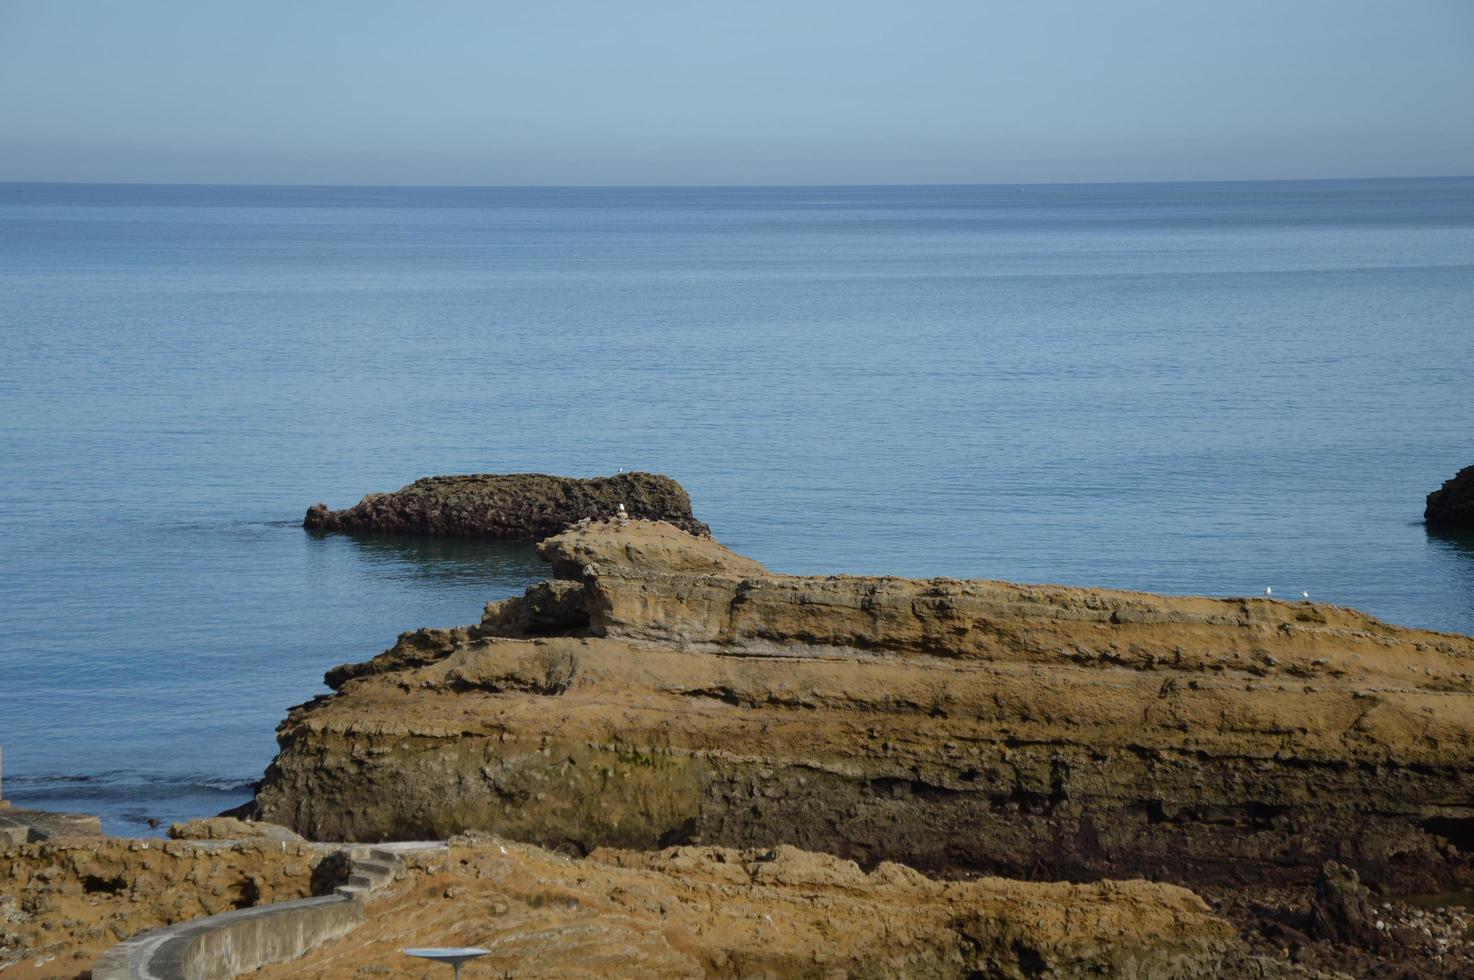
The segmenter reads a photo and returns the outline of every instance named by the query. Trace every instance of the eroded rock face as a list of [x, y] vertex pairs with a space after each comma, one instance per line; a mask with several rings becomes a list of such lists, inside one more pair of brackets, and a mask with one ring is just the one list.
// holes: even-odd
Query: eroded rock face
[[1441, 488], [1429, 494], [1426, 501], [1425, 522], [1429, 528], [1445, 531], [1474, 531], [1474, 465], [1461, 470], [1452, 478], [1444, 483]]
[[281, 750], [256, 797], [256, 815], [322, 840], [436, 837], [474, 828], [585, 854], [598, 847], [651, 848], [684, 842], [758, 848], [785, 843], [873, 864], [890, 859], [925, 869], [1078, 880], [1141, 876], [1185, 884], [1312, 883], [1327, 859], [1348, 865], [1373, 887], [1412, 893], [1474, 882], [1474, 639], [1389, 626], [1356, 611], [1309, 603], [1193, 598], [983, 581], [774, 576], [716, 544], [640, 521], [582, 526], [543, 545], [545, 557], [570, 579], [488, 607], [482, 625], [409, 634], [378, 659], [328, 675], [339, 693], [295, 709], [278, 731]]
[[84, 977], [96, 956], [116, 942], [149, 929], [240, 908], [304, 897], [314, 893], [314, 879], [329, 870], [321, 865], [329, 854], [300, 841], [262, 840], [227, 844], [94, 837], [58, 839], [0, 849], [0, 974], [21, 976]]
[[661, 474], [627, 473], [609, 477], [582, 479], [535, 474], [486, 474], [426, 477], [392, 493], [371, 494], [349, 509], [332, 511], [319, 502], [308, 509], [303, 526], [313, 530], [411, 533], [449, 536], [536, 540], [555, 534], [583, 519], [613, 518], [622, 503], [629, 517], [665, 521], [695, 535], [709, 536], [709, 527], [694, 518], [688, 493], [675, 481]]
[[265, 969], [260, 977], [354, 977], [365, 967], [385, 977], [419, 977], [425, 970], [398, 953], [405, 946], [484, 946], [494, 951], [475, 964], [487, 976], [700, 978], [705, 977], [1073, 977], [1203, 978], [1233, 976], [1310, 977], [1293, 966], [1250, 956], [1229, 927], [1188, 890], [1138, 881], [1083, 885], [1028, 883], [991, 878], [967, 882], [936, 882], [897, 864], [883, 863], [868, 874], [851, 862], [785, 847], [765, 851], [685, 846], [652, 853], [600, 849], [580, 861], [514, 843], [472, 837], [455, 840], [448, 854], [410, 858], [416, 865], [395, 896], [369, 906], [367, 923], [346, 939], [324, 946], [296, 963]]

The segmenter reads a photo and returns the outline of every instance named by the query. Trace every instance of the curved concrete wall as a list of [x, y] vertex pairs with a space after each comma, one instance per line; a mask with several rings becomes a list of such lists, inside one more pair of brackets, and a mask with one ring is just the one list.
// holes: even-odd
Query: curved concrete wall
[[97, 961], [92, 972], [93, 980], [224, 980], [261, 967], [298, 958], [322, 942], [342, 936], [357, 927], [364, 919], [363, 904], [350, 896], [332, 895], [244, 909], [178, 924], [144, 934], [112, 947]]
[[267, 965], [296, 959], [318, 945], [349, 933], [364, 920], [363, 902], [375, 891], [393, 882], [404, 866], [403, 853], [445, 850], [444, 841], [411, 841], [343, 847], [351, 862], [348, 883], [337, 887], [332, 895], [259, 906], [180, 923], [144, 933], [109, 948], [93, 966], [92, 980], [225, 980]]

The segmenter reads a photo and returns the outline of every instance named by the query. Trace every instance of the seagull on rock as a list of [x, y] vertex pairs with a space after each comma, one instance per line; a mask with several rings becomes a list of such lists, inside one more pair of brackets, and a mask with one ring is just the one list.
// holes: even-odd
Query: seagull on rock
[[1265, 598], [1272, 597], [1272, 587], [1267, 587], [1264, 591]]

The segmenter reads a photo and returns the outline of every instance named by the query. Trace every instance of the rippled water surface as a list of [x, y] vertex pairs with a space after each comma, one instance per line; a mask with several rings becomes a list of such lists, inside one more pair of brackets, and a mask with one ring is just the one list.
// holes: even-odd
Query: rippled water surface
[[99, 813], [119, 832], [241, 803], [274, 751], [272, 732], [288, 706], [319, 694], [325, 668], [374, 655], [404, 629], [474, 621], [484, 601], [515, 593], [543, 572], [530, 548], [406, 538], [312, 537], [296, 525], [313, 500], [341, 506], [428, 473], [531, 470], [581, 475], [650, 468], [681, 479], [720, 539], [780, 570], [981, 576], [1215, 594], [1308, 592], [1407, 624], [1474, 633], [1474, 542], [1430, 536], [1420, 522], [1424, 494], [1474, 459], [1474, 180], [1023, 187], [577, 190], [0, 186], [0, 728], [8, 798]]

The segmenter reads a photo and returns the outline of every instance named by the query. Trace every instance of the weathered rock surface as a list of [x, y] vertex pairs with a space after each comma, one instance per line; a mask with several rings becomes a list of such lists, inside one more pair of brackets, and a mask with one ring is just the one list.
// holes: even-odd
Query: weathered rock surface
[[1272, 959], [1251, 957], [1230, 926], [1187, 890], [1137, 881], [1082, 885], [1031, 883], [990, 878], [965, 882], [936, 882], [900, 865], [884, 863], [868, 874], [849, 861], [784, 847], [771, 850], [683, 847], [645, 853], [600, 849], [580, 861], [504, 841], [461, 837], [445, 855], [421, 859], [394, 896], [370, 905], [365, 926], [297, 962], [261, 971], [260, 978], [420, 977], [425, 966], [401, 955], [404, 947], [478, 945], [494, 951], [475, 963], [478, 974], [512, 977], [1058, 977], [1319, 977]]
[[1256, 599], [1172, 598], [1139, 593], [980, 581], [774, 576], [720, 547], [644, 521], [585, 525], [544, 543], [542, 553], [569, 579], [489, 607], [482, 625], [407, 634], [384, 656], [329, 675], [338, 693], [293, 710], [278, 732], [281, 749], [255, 799], [256, 815], [322, 840], [436, 837], [474, 828], [584, 854], [598, 847], [651, 848], [686, 842], [757, 848], [785, 843], [855, 859], [867, 866], [889, 859], [925, 869], [1076, 880], [1141, 876], [1184, 884], [1313, 883], [1327, 859], [1344, 863], [1375, 889], [1414, 892], [1474, 883], [1474, 639], [1390, 626], [1351, 609]]
[[313, 530], [411, 533], [450, 536], [536, 540], [555, 534], [580, 520], [615, 517], [621, 503], [629, 517], [665, 521], [696, 535], [709, 535], [709, 527], [694, 518], [688, 493], [675, 481], [666, 476], [646, 473], [626, 473], [608, 477], [581, 479], [536, 474], [472, 475], [426, 477], [392, 493], [371, 493], [350, 509], [331, 511], [321, 502], [308, 509], [303, 526]]
[[99, 953], [120, 940], [152, 928], [235, 909], [312, 895], [315, 881], [331, 870], [321, 864], [328, 854], [303, 842], [264, 840], [228, 844], [93, 837], [61, 838], [0, 849], [0, 975], [19, 978], [85, 976]]
[[1359, 880], [1356, 872], [1334, 862], [1326, 862], [1314, 888], [1314, 897], [1311, 908], [1311, 934], [1317, 938], [1373, 948], [1384, 938], [1376, 927], [1377, 915], [1370, 892]]
[[1217, 913], [1233, 923], [1254, 953], [1273, 958], [1286, 958], [1312, 971], [1344, 974], [1364, 980], [1474, 980], [1474, 911], [1464, 906], [1458, 892], [1437, 897], [1376, 895], [1359, 881], [1355, 872], [1329, 861], [1313, 885], [1297, 887], [1250, 886], [1205, 888], [1200, 893]]
[[253, 840], [257, 839], [300, 842], [304, 838], [289, 829], [276, 824], [244, 820], [227, 816], [220, 816], [175, 823], [168, 828], [168, 837], [177, 840]]
[[1452, 478], [1426, 497], [1425, 522], [1428, 527], [1437, 530], [1474, 532], [1474, 465], [1462, 469]]

